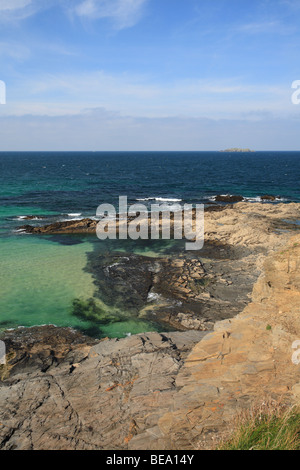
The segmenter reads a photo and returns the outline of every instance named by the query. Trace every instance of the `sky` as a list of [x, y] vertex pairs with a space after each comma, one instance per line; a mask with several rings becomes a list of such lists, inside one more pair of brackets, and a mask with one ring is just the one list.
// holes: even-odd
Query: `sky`
[[257, 150], [300, 150], [300, 105], [292, 103], [292, 83], [300, 78], [300, 0], [0, 0], [0, 80], [6, 84], [6, 104], [0, 104], [0, 150], [197, 150], [218, 150], [230, 147], [245, 147]]

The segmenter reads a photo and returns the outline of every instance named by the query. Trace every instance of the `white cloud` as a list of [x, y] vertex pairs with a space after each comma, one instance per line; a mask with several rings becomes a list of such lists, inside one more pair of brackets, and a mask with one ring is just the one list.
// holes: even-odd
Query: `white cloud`
[[64, 3], [64, 0], [0, 0], [0, 22], [4, 23], [7, 22], [11, 22], [23, 20], [29, 17], [34, 15], [40, 11], [51, 7], [56, 4]]
[[61, 7], [67, 13], [74, 13], [81, 18], [96, 19], [110, 19], [116, 29], [120, 30], [134, 26], [141, 18], [143, 14], [144, 7], [148, 0], [0, 0], [0, 22], [14, 21], [22, 20], [34, 15], [41, 10], [47, 8], [54, 6]]
[[148, 0], [85, 0], [75, 8], [75, 11], [78, 16], [90, 18], [94, 19], [105, 18], [111, 19], [117, 29], [122, 29], [134, 26], [140, 19], [143, 12], [143, 8]]
[[39, 4], [36, 0], [0, 0], [0, 21], [2, 23], [21, 20], [33, 15], [39, 10], [41, 6], [42, 0], [41, 0]]
[[275, 21], [268, 21], [266, 22], [255, 22], [243, 25], [238, 30], [250, 33], [258, 33], [271, 32], [276, 31], [277, 28], [278, 30], [279, 22]]
[[37, 114], [40, 110], [37, 104], [43, 104], [42, 112], [47, 115], [80, 113], [82, 109], [102, 107], [112, 111], [119, 111], [122, 115], [154, 117], [186, 116], [196, 118], [200, 115], [215, 119], [216, 118], [239, 119], [247, 114], [249, 119], [261, 119], [262, 114], [267, 112], [275, 116], [286, 116], [291, 110], [291, 97], [292, 91], [289, 84], [275, 84], [255, 85], [246, 83], [237, 77], [225, 80], [174, 80], [173, 82], [155, 83], [149, 77], [130, 74], [108, 74], [102, 71], [77, 74], [61, 74], [45, 75], [19, 82], [11, 91], [11, 104], [13, 108], [7, 106], [1, 113], [22, 115], [28, 113]]
[[10, 57], [18, 61], [23, 61], [29, 58], [31, 54], [29, 48], [21, 44], [13, 42], [0, 42], [0, 57]]
[[296, 31], [294, 25], [288, 25], [278, 20], [272, 21], [262, 21], [254, 22], [242, 25], [237, 28], [237, 31], [248, 34], [274, 34], [287, 35]]
[[245, 119], [233, 120], [216, 120], [201, 118], [160, 118], [126, 117], [108, 112], [104, 108], [71, 116], [55, 116], [31, 115], [16, 117], [0, 117], [0, 137], [2, 150], [81, 150], [85, 151], [92, 150], [177, 150], [216, 150], [230, 147], [234, 145], [241, 147], [250, 147], [256, 150], [297, 150], [299, 143], [299, 119], [278, 119], [266, 118], [258, 122]]
[[0, 0], [0, 11], [12, 11], [22, 9], [26, 7], [32, 3], [32, 0]]

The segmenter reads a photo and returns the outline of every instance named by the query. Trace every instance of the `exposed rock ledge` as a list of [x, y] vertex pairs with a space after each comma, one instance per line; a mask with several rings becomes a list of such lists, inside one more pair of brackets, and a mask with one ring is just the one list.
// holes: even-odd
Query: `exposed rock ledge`
[[[105, 340], [96, 344], [75, 332], [48, 327], [7, 333], [4, 339], [8, 346], [8, 366], [1, 366], [0, 407], [0, 449], [110, 449], [150, 449], [154, 450], [208, 448], [212, 446], [212, 437], [224, 431], [237, 412], [267, 397], [280, 398], [290, 403], [300, 402], [300, 365], [292, 364], [293, 342], [300, 339], [300, 235], [283, 234], [282, 238], [272, 233], [284, 211], [278, 206], [270, 211], [271, 224], [263, 226], [263, 210], [255, 216], [255, 225], [251, 223], [253, 216], [245, 203], [237, 204], [238, 211], [214, 216], [205, 227], [212, 236], [236, 245], [266, 247], [268, 242], [273, 246], [266, 258], [261, 256], [262, 273], [253, 290], [251, 302], [237, 318], [217, 323], [214, 332], [209, 334], [193, 331], [164, 334], [154, 333], [134, 336], [121, 340]], [[299, 205], [290, 206], [295, 217], [299, 211]], [[235, 230], [237, 213], [239, 217], [240, 231]], [[221, 225], [218, 232], [213, 231], [215, 221]]]
[[[176, 377], [189, 351], [206, 334], [194, 331], [183, 333], [162, 334], [154, 333], [134, 336], [121, 340], [105, 340], [93, 346], [73, 338], [72, 332], [65, 330], [52, 331], [56, 337], [67, 335], [72, 345], [67, 347], [64, 340], [49, 345], [49, 327], [35, 329], [32, 333], [32, 340], [24, 343], [16, 358], [12, 357], [13, 368], [5, 373], [10, 376], [2, 384], [0, 391], [0, 449], [127, 449], [134, 436], [149, 431], [156, 426], [159, 418], [169, 411], [174, 393], [177, 389], [175, 383]], [[20, 339], [16, 341], [20, 347], [24, 330], [19, 330]], [[13, 357], [15, 349], [11, 349], [10, 353]], [[148, 447], [145, 441], [141, 447]]]

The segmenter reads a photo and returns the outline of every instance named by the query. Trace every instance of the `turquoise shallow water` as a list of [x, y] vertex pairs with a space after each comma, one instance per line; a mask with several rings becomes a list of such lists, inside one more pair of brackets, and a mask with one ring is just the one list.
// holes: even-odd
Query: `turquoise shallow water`
[[[300, 202], [300, 153], [266, 152], [248, 154], [222, 154], [215, 152], [169, 153], [165, 152], [107, 153], [6, 153], [0, 152], [0, 329], [47, 324], [53, 324], [78, 328], [96, 336], [121, 336], [160, 328], [144, 319], [133, 318], [126, 312], [119, 312], [119, 321], [94, 323], [85, 321], [72, 315], [72, 303], [76, 297], [85, 300], [93, 296], [95, 289], [92, 276], [85, 270], [88, 254], [94, 250], [94, 239], [87, 237], [40, 237], [25, 235], [16, 231], [20, 225], [46, 223], [73, 218], [75, 213], [78, 217], [94, 216], [99, 205], [105, 202], [117, 205], [119, 195], [127, 195], [129, 204], [141, 201], [147, 205], [162, 199], [171, 201], [175, 199], [188, 203], [207, 203], [217, 194], [238, 194], [255, 201], [265, 194], [272, 194], [287, 202], [291, 201]], [[129, 250], [147, 256], [155, 256], [160, 250], [158, 246], [141, 247], [132, 243]], [[44, 221], [23, 221], [26, 215], [47, 217]], [[98, 298], [97, 303], [110, 314], [110, 306], [102, 304]], [[111, 248], [103, 245], [103, 251]], [[128, 251], [128, 243], [123, 251]]]
[[[93, 244], [88, 241], [68, 246], [30, 235], [21, 235], [12, 237], [2, 238], [0, 248], [1, 269], [0, 276], [1, 293], [0, 304], [1, 317], [0, 322], [0, 329], [14, 328], [18, 326], [24, 326], [28, 327], [37, 325], [52, 324], [77, 328], [96, 336], [122, 337], [129, 333], [133, 334], [153, 330], [153, 325], [146, 321], [130, 318], [128, 312], [118, 312], [125, 317], [116, 323], [104, 324], [94, 324], [72, 315], [72, 303], [74, 299], [88, 300], [94, 296], [95, 290], [92, 276], [85, 269], [87, 261], [87, 253], [93, 251]], [[97, 299], [97, 303], [103, 307], [109, 312], [111, 308]]]
[[[1, 313], [0, 324], [33, 326], [37, 324], [47, 324], [51, 318], [51, 323], [61, 326], [66, 326], [66, 316], [71, 309], [73, 299], [77, 297], [87, 298], [93, 296], [94, 288], [91, 276], [83, 270], [86, 264], [86, 252], [91, 249], [90, 244], [86, 243], [70, 246], [65, 246], [27, 235], [2, 239], [0, 247], [1, 271], [0, 275], [1, 289], [0, 309]], [[70, 315], [67, 322], [71, 326], [77, 326], [79, 322]]]
[[[45, 223], [53, 217], [57, 217], [57, 213], [39, 207], [25, 206], [17, 206], [0, 207], [0, 283], [1, 287], [0, 306], [0, 331], [21, 326], [29, 327], [39, 325], [52, 324], [63, 327], [73, 327], [94, 336], [124, 337], [129, 334], [135, 334], [156, 329], [154, 325], [144, 320], [130, 318], [128, 312], [118, 312], [125, 319], [107, 324], [95, 323], [78, 318], [72, 314], [74, 299], [87, 300], [94, 297], [95, 288], [92, 276], [86, 270], [87, 254], [93, 251], [94, 245], [90, 237], [79, 241], [74, 237], [73, 243], [60, 243], [50, 237], [38, 237], [25, 234], [18, 230], [20, 225], [35, 223], [22, 219], [27, 215], [47, 217], [44, 221], [40, 218], [39, 223]], [[97, 299], [97, 303], [109, 312], [111, 308]], [[149, 252], [149, 257], [155, 254]]]

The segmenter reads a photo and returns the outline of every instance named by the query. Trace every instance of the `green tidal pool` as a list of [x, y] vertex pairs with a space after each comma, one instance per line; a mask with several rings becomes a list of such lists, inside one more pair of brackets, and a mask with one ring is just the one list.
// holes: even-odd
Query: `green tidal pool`
[[79, 321], [71, 316], [71, 307], [73, 299], [77, 297], [87, 298], [93, 296], [94, 290], [92, 276], [82, 270], [86, 264], [87, 251], [91, 249], [90, 243], [86, 243], [70, 246], [63, 246], [43, 239], [25, 235], [20, 235], [15, 237], [1, 238], [0, 249], [1, 270], [0, 275], [1, 288], [0, 309], [0, 327], [31, 326], [51, 323], [60, 326], [77, 326]]
[[124, 311], [124, 320], [109, 322], [109, 308], [98, 301], [107, 312], [105, 323], [87, 321], [72, 315], [74, 299], [89, 299], [94, 296], [95, 288], [91, 274], [85, 271], [87, 260], [87, 254], [93, 250], [93, 244], [88, 241], [68, 246], [47, 239], [24, 234], [0, 238], [0, 284], [1, 288], [0, 303], [0, 330], [24, 326], [28, 327], [40, 325], [52, 324], [62, 327], [73, 327], [97, 337], [107, 336], [112, 337], [123, 337], [129, 334], [134, 334], [154, 330], [153, 325], [143, 320], [128, 318]]
[[[130, 252], [149, 257], [155, 257], [162, 250], [172, 249], [172, 242], [140, 243], [129, 241], [118, 243], [102, 242], [95, 247], [95, 239], [80, 237], [34, 236], [19, 232], [19, 226], [32, 223], [23, 218], [27, 215], [53, 217], [56, 213], [37, 207], [15, 205], [0, 208], [0, 331], [23, 326], [28, 327], [52, 324], [61, 327], [70, 327], [78, 329], [89, 335], [96, 337], [118, 337], [152, 331], [161, 331], [161, 326], [125, 311], [117, 311], [101, 301], [101, 292], [96, 292], [93, 276], [86, 269], [89, 254], [95, 252], [96, 256], [109, 252]], [[101, 314], [96, 318], [88, 318], [84, 315], [74, 315], [74, 300], [78, 298], [83, 306], [93, 297]]]

